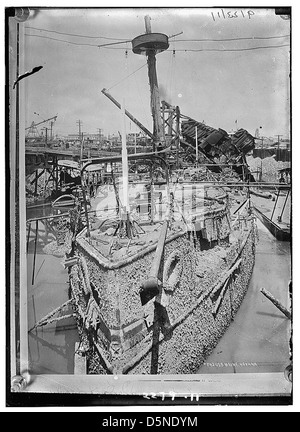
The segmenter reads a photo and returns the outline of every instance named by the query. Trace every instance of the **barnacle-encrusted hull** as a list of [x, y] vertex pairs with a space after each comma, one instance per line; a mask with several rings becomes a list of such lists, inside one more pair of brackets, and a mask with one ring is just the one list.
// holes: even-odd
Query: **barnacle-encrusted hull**
[[[231, 323], [233, 318], [238, 310], [246, 293], [253, 269], [255, 252], [254, 251], [254, 237], [253, 232], [249, 232], [247, 238], [236, 256], [238, 266], [228, 279], [222, 277], [219, 284], [214, 274], [219, 273], [217, 267], [212, 267], [204, 280], [199, 282], [193, 294], [193, 299], [187, 302], [183, 300], [181, 307], [177, 307], [177, 318], [173, 321], [171, 337], [159, 337], [160, 344], [152, 349], [138, 364], [132, 361], [126, 371], [136, 374], [151, 373], [176, 374], [189, 374], [196, 373], [201, 365], [214, 348]], [[206, 282], [207, 287], [199, 296], [199, 289], [203, 282]], [[153, 364], [153, 358], [157, 363]]]
[[81, 336], [81, 353], [87, 355], [88, 374], [126, 373], [143, 374], [188, 374], [196, 372], [222, 336], [234, 317], [246, 293], [253, 268], [255, 256], [255, 231], [252, 217], [248, 217], [236, 232], [217, 245], [207, 250], [195, 247], [194, 238], [187, 232], [178, 231], [169, 235], [164, 248], [163, 261], [160, 272], [161, 287], [158, 295], [143, 305], [140, 296], [140, 286], [147, 277], [155, 254], [155, 243], [150, 247], [146, 247], [143, 253], [115, 262], [106, 261], [82, 235], [76, 239], [75, 253], [78, 262], [69, 269], [71, 290], [76, 307], [79, 332]]

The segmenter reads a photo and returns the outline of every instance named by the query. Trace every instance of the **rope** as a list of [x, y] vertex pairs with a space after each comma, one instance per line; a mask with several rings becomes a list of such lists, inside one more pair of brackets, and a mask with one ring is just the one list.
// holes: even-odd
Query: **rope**
[[54, 322], [58, 322], [63, 320], [65, 319], [74, 318], [75, 316], [75, 314], [68, 314], [63, 316], [54, 318], [41, 322], [37, 323], [30, 331], [31, 331], [36, 328], [39, 327], [43, 326], [48, 325]]
[[176, 72], [177, 68], [176, 63], [176, 58], [175, 51], [174, 49], [172, 54], [173, 60], [174, 75], [173, 82], [173, 92], [175, 93], [175, 97], [177, 97], [177, 76]]
[[110, 90], [119, 84], [124, 81], [144, 67], [147, 66], [147, 63], [146, 63], [140, 67], [136, 70], [130, 74], [123, 78], [121, 80], [114, 84], [108, 89], [106, 90]]
[[[173, 55], [169, 60], [167, 74], [167, 80], [168, 78], [167, 85], [167, 95], [171, 94], [170, 93], [171, 83], [172, 77], [171, 72], [172, 74], [172, 67]], [[167, 102], [171, 103], [171, 101], [167, 101]]]
[[[143, 113], [145, 119], [144, 122], [149, 130], [151, 126], [148, 119], [148, 115], [146, 110], [145, 107], [145, 102], [143, 98], [141, 97], [141, 93], [140, 86], [136, 78], [136, 77], [135, 73], [133, 76], [134, 76], [135, 83], [139, 98]], [[143, 66], [147, 66], [147, 62], [146, 64]], [[131, 63], [131, 60], [130, 61]]]
[[72, 300], [70, 299], [51, 312], [45, 316], [34, 325], [28, 332], [32, 332], [31, 331], [39, 326], [42, 326], [52, 322], [56, 320], [64, 319], [66, 316], [55, 318], [53, 318], [56, 313], [59, 312], [65, 307], [72, 303]]

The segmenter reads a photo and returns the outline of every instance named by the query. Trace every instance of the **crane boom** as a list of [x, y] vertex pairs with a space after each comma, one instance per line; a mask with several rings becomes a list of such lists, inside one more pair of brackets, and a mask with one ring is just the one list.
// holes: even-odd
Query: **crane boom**
[[[154, 135], [144, 126], [131, 114], [126, 110], [125, 111], [125, 115], [131, 119], [143, 132], [151, 138], [154, 139]], [[121, 107], [120, 103], [115, 100], [108, 92], [104, 87], [101, 92], [107, 97], [120, 109], [121, 109]]]
[[33, 121], [32, 125], [24, 129], [27, 130], [31, 128], [39, 125], [54, 119], [55, 121], [57, 117], [57, 116], [58, 115], [54, 116], [48, 119], [42, 121], [38, 123], [34, 123]]

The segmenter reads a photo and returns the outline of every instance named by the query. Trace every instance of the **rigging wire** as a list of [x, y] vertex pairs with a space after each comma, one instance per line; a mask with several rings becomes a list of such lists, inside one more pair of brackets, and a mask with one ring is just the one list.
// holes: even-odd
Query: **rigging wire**
[[55, 38], [49, 37], [50, 36], [34, 35], [25, 33], [25, 36], [35, 37], [42, 38], [46, 39], [53, 40], [69, 44], [81, 46], [92, 46], [100, 48], [103, 47], [108, 47], [106, 46], [121, 44], [130, 42], [132, 42], [127, 40], [125, 41], [113, 42], [105, 44], [100, 44], [102, 45], [97, 44], [79, 43], [73, 42]]
[[171, 101], [168, 101], [171, 103], [174, 90], [175, 89], [176, 91], [176, 64], [175, 59], [176, 61], [174, 49], [173, 51], [172, 49], [171, 64], [171, 74], [170, 81], [169, 94], [171, 98]]
[[[212, 51], [223, 52], [246, 51], [261, 49], [276, 48], [290, 46], [290, 44], [284, 44], [280, 45], [273, 45], [263, 46], [244, 48], [231, 49], [205, 48], [200, 49], [180, 48], [173, 50], [173, 52], [207, 52]], [[91, 46], [99, 48], [112, 49], [117, 49], [121, 50], [128, 51], [128, 48], [124, 48], [116, 47], [114, 48], [110, 45], [115, 45], [123, 43], [127, 43], [131, 41], [112, 42], [114, 43], [102, 44], [100, 45], [98, 44], [78, 43], [50, 37], [38, 35], [33, 35], [25, 33], [25, 36], [42, 38], [46, 39], [53, 40], [64, 43], [80, 46]], [[221, 39], [217, 41], [222, 41]]]
[[68, 33], [45, 29], [26, 26], [25, 29], [31, 29], [41, 31], [58, 34], [70, 36], [85, 38], [95, 39], [99, 39], [114, 40], [127, 41], [127, 39], [120, 38], [116, 38], [101, 36], [92, 36], [76, 34], [72, 33]]
[[282, 35], [280, 36], [275, 36], [259, 37], [255, 36], [251, 37], [243, 37], [233, 38], [213, 39], [174, 39], [173, 43], [174, 42], [217, 42], [230, 41], [249, 40], [261, 40], [278, 39], [288, 37], [290, 37], [290, 35]]
[[[211, 42], [227, 41], [250, 40], [259, 40], [278, 39], [287, 37], [291, 37], [288, 33], [287, 35], [267, 36], [240, 37], [234, 38], [212, 39], [175, 39], [171, 42]], [[131, 42], [131, 39], [126, 39], [117, 37], [115, 38], [112, 37], [98, 36], [82, 35], [74, 33], [69, 33], [50, 30], [39, 28], [28, 26], [26, 26], [25, 29], [31, 29], [41, 31], [58, 34], [65, 35], [73, 37], [77, 37], [93, 39], [101, 39], [121, 41], [127, 42]], [[169, 39], [174, 38], [184, 32], [180, 32], [180, 33], [170, 36], [169, 35]]]
[[171, 90], [172, 85], [172, 81], [173, 77], [172, 78], [173, 72], [173, 56], [171, 56], [170, 59], [168, 67], [167, 75], [168, 79], [167, 84], [167, 95], [169, 95]]
[[169, 103], [172, 103], [173, 92], [174, 88], [174, 76], [176, 72], [175, 65], [175, 55], [174, 51], [175, 45], [172, 43], [176, 40], [176, 36], [179, 36], [175, 34], [174, 35], [174, 40], [171, 41], [170, 48], [171, 49], [173, 48], [172, 52], [171, 61], [171, 65], [170, 82], [168, 95], [170, 95], [170, 99]]
[[207, 49], [208, 48], [202, 49], [176, 49], [176, 52], [205, 52], [215, 51], [218, 52], [228, 52], [247, 51], [261, 49], [277, 48], [284, 47], [290, 47], [290, 44], [284, 44], [280, 45], [276, 45], [262, 46], [245, 48], [231, 49], [219, 49], [215, 48]]
[[128, 75], [121, 79], [121, 80], [114, 84], [109, 88], [106, 90], [109, 90], [116, 86], [133, 75], [141, 69], [145, 67], [146, 65], [147, 67], [147, 63], [144, 64], [140, 67]]
[[[286, 47], [290, 47], [290, 44], [283, 44], [281, 45], [273, 45], [254, 47], [247, 48], [233, 49], [210, 49], [206, 48], [202, 49], [193, 49], [187, 48], [177, 49], [165, 51], [166, 52], [171, 53], [171, 51], [176, 53], [177, 52], [208, 52], [213, 51], [224, 52], [243, 51], [247, 51], [261, 49], [275, 48]], [[104, 49], [117, 50], [125, 50], [124, 48], [116, 47], [117, 48], [109, 47], [103, 47]]]
[[[148, 119], [147, 112], [145, 108], [145, 102], [141, 95], [141, 91], [139, 83], [136, 77], [136, 76], [135, 72], [133, 75], [138, 93], [139, 98], [145, 120], [143, 121], [145, 122], [148, 129], [150, 130], [151, 126]], [[129, 61], [131, 65], [132, 59], [132, 58], [129, 57]], [[143, 65], [147, 67], [147, 63]]]
[[177, 72], [176, 74], [177, 69], [176, 58], [176, 52], [177, 51], [173, 50], [173, 55], [172, 53], [173, 61], [174, 72], [173, 85], [173, 90], [175, 97], [177, 93], [178, 84], [177, 86]]

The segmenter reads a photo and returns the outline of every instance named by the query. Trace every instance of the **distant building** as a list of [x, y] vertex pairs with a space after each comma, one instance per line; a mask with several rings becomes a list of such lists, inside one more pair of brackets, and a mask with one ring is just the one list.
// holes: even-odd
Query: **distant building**
[[[84, 133], [83, 132], [83, 137], [85, 141], [92, 141], [90, 142], [98, 141], [99, 143], [99, 134], [95, 133], [96, 134]], [[76, 134], [69, 134], [64, 138], [71, 141], [73, 140], [74, 141], [81, 140], [81, 137], [79, 137], [78, 133]], [[103, 135], [102, 138], [103, 139], [104, 139]]]

